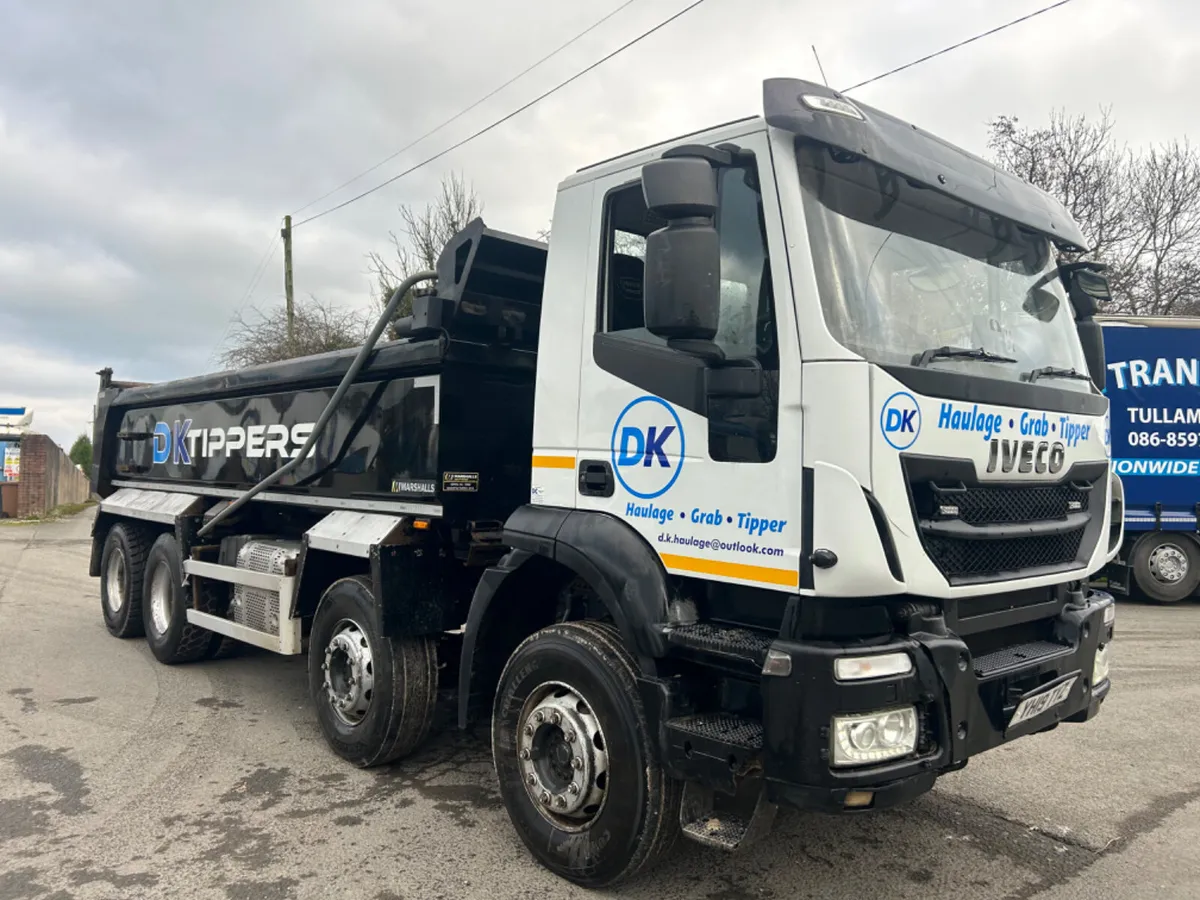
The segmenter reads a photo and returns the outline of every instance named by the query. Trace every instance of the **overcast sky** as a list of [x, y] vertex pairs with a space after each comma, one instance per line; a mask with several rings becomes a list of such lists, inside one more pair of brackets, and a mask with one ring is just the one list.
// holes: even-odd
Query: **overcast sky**
[[[35, 426], [65, 445], [89, 426], [100, 367], [111, 366], [120, 379], [163, 380], [212, 370], [215, 350], [284, 214], [294, 211], [404, 145], [617, 7], [623, 0], [467, 0], [438, 4], [422, 0], [213, 0], [195, 4], [153, 0], [0, 0], [0, 404], [35, 407]], [[692, 12], [528, 112], [408, 178], [295, 232], [295, 292], [345, 304], [369, 304], [366, 252], [385, 249], [399, 203], [423, 203], [452, 168], [474, 181], [489, 226], [531, 235], [548, 224], [556, 183], [581, 165], [709, 124], [759, 112], [761, 79], [781, 75], [820, 79], [809, 46], [815, 42], [832, 86], [845, 87], [1045, 5], [1047, 0], [708, 0]], [[853, 95], [977, 152], [985, 152], [986, 122], [1003, 113], [1040, 123], [1053, 107], [1086, 114], [1111, 105], [1121, 138], [1134, 145], [1200, 133], [1200, 4], [1182, 0], [1075, 0], [1060, 9], [862, 89]], [[467, 135], [687, 5], [690, 0], [637, 0], [590, 35], [442, 132], [325, 203], [344, 198]], [[249, 306], [282, 303], [282, 257], [277, 247]]]

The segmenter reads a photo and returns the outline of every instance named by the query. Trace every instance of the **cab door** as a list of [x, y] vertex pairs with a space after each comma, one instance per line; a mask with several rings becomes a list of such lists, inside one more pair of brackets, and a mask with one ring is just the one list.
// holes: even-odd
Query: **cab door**
[[[596, 184], [594, 207], [599, 210], [601, 226], [593, 238], [591, 270], [597, 279], [583, 327], [578, 412], [578, 508], [602, 511], [625, 520], [654, 547], [669, 572], [793, 592], [799, 585], [801, 534], [801, 450], [800, 365], [779, 207], [766, 135], [755, 132], [733, 138], [745, 163], [717, 170], [718, 209], [715, 221], [720, 240], [721, 313], [716, 341], [724, 360], [705, 360], [672, 348], [645, 328], [642, 296], [646, 235], [666, 224], [647, 213], [637, 168], [611, 175]], [[732, 371], [761, 369], [761, 390], [750, 397], [744, 387], [730, 389]]]

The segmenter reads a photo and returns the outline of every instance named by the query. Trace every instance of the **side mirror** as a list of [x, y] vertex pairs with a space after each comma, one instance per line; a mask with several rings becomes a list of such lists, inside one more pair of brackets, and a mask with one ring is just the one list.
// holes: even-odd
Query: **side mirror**
[[717, 207], [716, 173], [708, 161], [694, 157], [673, 157], [649, 163], [642, 168], [643, 193], [649, 213], [667, 221], [667, 226], [648, 235], [646, 243], [643, 298], [646, 329], [669, 342], [696, 342], [709, 345], [717, 333], [720, 313], [720, 255], [719, 238], [714, 223]]
[[1092, 316], [1077, 321], [1077, 330], [1081, 343], [1083, 352], [1091, 379], [1097, 389], [1103, 392], [1106, 386], [1106, 359], [1101, 325]]
[[1023, 305], [1023, 310], [1032, 317], [1042, 322], [1051, 322], [1058, 313], [1061, 304], [1057, 294], [1043, 286], [1033, 289], [1029, 292]]
[[1058, 270], [1074, 310], [1075, 318], [1079, 320], [1093, 316], [1098, 312], [1101, 305], [1111, 300], [1111, 292], [1108, 280], [1104, 274], [1105, 264], [1093, 262], [1079, 262], [1060, 265]]
[[1102, 329], [1094, 318], [1101, 304], [1111, 300], [1111, 292], [1108, 280], [1103, 273], [1106, 265], [1094, 262], [1081, 262], [1060, 265], [1059, 270], [1075, 314], [1076, 326], [1091, 379], [1098, 390], [1103, 391], [1106, 386], [1106, 363]]

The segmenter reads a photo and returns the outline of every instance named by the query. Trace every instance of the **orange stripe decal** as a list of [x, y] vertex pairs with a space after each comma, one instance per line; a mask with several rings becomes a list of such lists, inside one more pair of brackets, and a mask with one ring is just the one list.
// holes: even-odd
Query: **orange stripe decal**
[[555, 469], [575, 469], [576, 460], [574, 456], [545, 455], [535, 455], [532, 456], [532, 468]]
[[659, 556], [668, 568], [711, 575], [717, 575], [750, 581], [794, 587], [798, 587], [799, 575], [798, 570], [793, 570], [697, 558], [664, 553]]

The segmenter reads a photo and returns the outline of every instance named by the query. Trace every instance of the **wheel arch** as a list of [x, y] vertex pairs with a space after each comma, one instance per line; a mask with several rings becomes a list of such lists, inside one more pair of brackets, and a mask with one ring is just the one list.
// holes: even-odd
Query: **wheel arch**
[[[526, 636], [553, 622], [600, 615], [612, 621], [645, 677], [656, 674], [655, 660], [665, 655], [666, 645], [663, 628], [669, 621], [671, 591], [666, 572], [657, 555], [640, 535], [619, 519], [602, 513], [527, 506], [516, 511], [505, 525], [504, 543], [513, 549], [495, 566], [489, 568], [478, 582], [469, 609], [463, 639], [459, 678], [459, 725], [465, 728], [471, 718], [474, 697], [481, 693], [490, 697], [504, 660]], [[575, 597], [567, 596], [567, 609], [560, 609], [564, 590], [576, 583], [581, 589]], [[497, 631], [496, 622], [512, 623], [510, 627]], [[504, 616], [516, 610], [520, 615]]]
[[186, 557], [188, 547], [206, 501], [202, 496], [158, 489], [122, 488], [101, 500], [92, 527], [92, 545], [89, 563], [89, 576], [99, 577], [104, 544], [112, 527], [119, 523], [143, 529], [152, 542], [162, 532], [173, 532], [180, 544], [182, 553]]
[[329, 550], [316, 549], [310, 546], [307, 541], [303, 541], [296, 568], [296, 587], [290, 612], [291, 617], [310, 618], [314, 616], [326, 591], [335, 583], [345, 578], [370, 575], [369, 561], [353, 555]]

